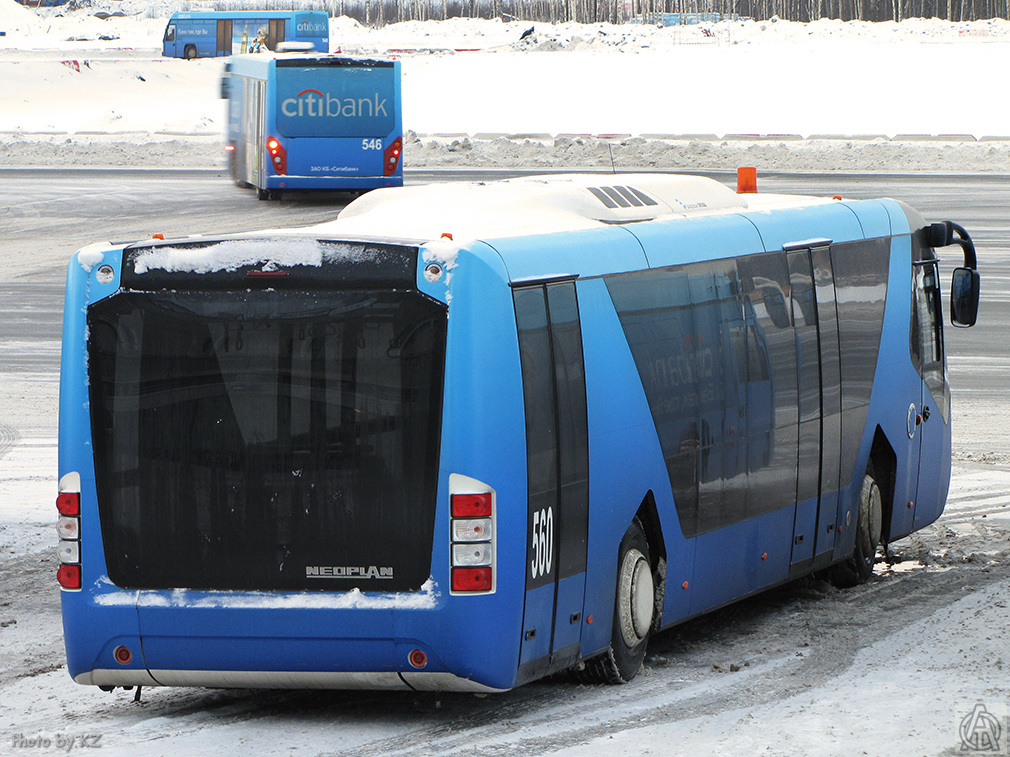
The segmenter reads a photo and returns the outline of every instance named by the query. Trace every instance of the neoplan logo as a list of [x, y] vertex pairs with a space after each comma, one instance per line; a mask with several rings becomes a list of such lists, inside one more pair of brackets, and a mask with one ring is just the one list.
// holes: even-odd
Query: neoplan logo
[[393, 579], [393, 567], [359, 566], [306, 566], [306, 578], [362, 578]]
[[344, 98], [332, 96], [315, 89], [305, 89], [295, 97], [282, 100], [281, 110], [284, 115], [290, 117], [314, 117], [347, 118], [388, 116], [386, 108], [387, 98], [380, 99], [379, 93], [374, 93], [372, 97], [358, 98], [348, 97]]

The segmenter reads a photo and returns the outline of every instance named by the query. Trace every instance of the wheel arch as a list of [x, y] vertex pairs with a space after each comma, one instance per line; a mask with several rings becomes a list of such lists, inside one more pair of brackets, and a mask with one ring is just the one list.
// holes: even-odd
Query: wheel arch
[[885, 545], [889, 542], [890, 536], [891, 519], [893, 512], [897, 467], [897, 456], [885, 433], [881, 427], [877, 426], [870, 452], [868, 462], [873, 469], [875, 478], [882, 494], [882, 522], [881, 541]]
[[650, 561], [655, 583], [655, 610], [653, 618], [653, 630], [659, 630], [662, 620], [666, 582], [667, 549], [661, 521], [653, 492], [649, 489], [634, 516], [640, 523], [650, 548]]

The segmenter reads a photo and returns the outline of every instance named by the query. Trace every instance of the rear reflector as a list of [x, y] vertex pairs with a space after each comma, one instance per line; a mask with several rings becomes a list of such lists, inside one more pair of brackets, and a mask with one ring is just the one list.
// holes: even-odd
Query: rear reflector
[[57, 578], [61, 587], [65, 589], [81, 589], [81, 570], [79, 565], [61, 565], [57, 572]]
[[453, 518], [482, 518], [491, 516], [492, 510], [492, 493], [482, 493], [480, 494], [455, 494], [451, 495], [452, 514]]
[[492, 591], [492, 567], [479, 567], [477, 568], [452, 568], [452, 590], [466, 592], [481, 592]]
[[415, 649], [409, 653], [408, 659], [411, 665], [415, 668], [420, 669], [425, 667], [428, 661], [426, 653], [423, 650]]
[[132, 653], [130, 649], [124, 646], [117, 646], [113, 653], [115, 660], [119, 663], [124, 665], [129, 664], [132, 660]]

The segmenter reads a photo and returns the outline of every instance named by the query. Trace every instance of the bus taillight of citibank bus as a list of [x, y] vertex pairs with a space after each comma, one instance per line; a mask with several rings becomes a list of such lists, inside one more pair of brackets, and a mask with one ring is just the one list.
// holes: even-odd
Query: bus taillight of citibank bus
[[395, 173], [399, 164], [402, 148], [402, 139], [398, 136], [389, 147], [387, 147], [384, 153], [384, 175], [389, 176]]
[[273, 172], [277, 175], [287, 175], [287, 152], [283, 145], [275, 137], [270, 137], [267, 141], [267, 149], [271, 156], [271, 163], [273, 167]]

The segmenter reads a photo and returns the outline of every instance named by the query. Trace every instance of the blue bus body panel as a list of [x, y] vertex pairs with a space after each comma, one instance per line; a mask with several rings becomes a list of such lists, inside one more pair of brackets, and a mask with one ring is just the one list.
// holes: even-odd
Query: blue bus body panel
[[[527, 505], [525, 434], [522, 387], [515, 316], [505, 268], [495, 250], [477, 242], [466, 249], [422, 249], [418, 280], [422, 280], [425, 260], [440, 259], [452, 278], [422, 285], [422, 290], [450, 303], [445, 375], [469, 375], [475, 380], [445, 384], [440, 461], [440, 485], [436, 514], [432, 574], [449, 576], [449, 549], [448, 476], [454, 472], [488, 484], [496, 493], [496, 527], [499, 534], [525, 534]], [[521, 579], [526, 556], [525, 539], [500, 537], [495, 544], [497, 572], [494, 594], [452, 596], [437, 632], [452, 641], [439, 645], [449, 669], [497, 688], [511, 688], [515, 682], [519, 659], [524, 589]], [[481, 624], [476, 632], [478, 619], [495, 619]]]
[[663, 617], [665, 623], [688, 615], [690, 592], [679, 588], [684, 581], [690, 581], [694, 563], [695, 541], [684, 540], [674, 505], [665, 463], [655, 432], [655, 425], [631, 353], [604, 281], [597, 278], [578, 283], [580, 311], [584, 333], [594, 335], [584, 340], [590, 443], [590, 508], [589, 553], [594, 556], [587, 568], [585, 615], [595, 620], [583, 628], [582, 653], [588, 655], [606, 648], [611, 637], [618, 543], [641, 501], [628, 493], [652, 491], [667, 547], [667, 577], [669, 589], [665, 594]]
[[865, 238], [858, 219], [843, 203], [827, 203], [812, 207], [777, 210], [773, 212], [749, 212], [744, 214], [757, 228], [766, 250], [772, 251], [814, 239], [825, 239], [837, 243]]
[[[146, 669], [141, 654], [139, 623], [131, 592], [125, 594], [108, 581], [97, 506], [88, 391], [86, 322], [81, 316], [89, 303], [111, 295], [118, 287], [121, 250], [113, 250], [100, 258], [91, 251], [73, 256], [68, 267], [60, 379], [58, 463], [60, 480], [69, 473], [78, 473], [81, 485], [81, 559], [84, 571], [81, 591], [61, 591], [64, 633], [67, 643], [68, 670], [72, 677], [97, 669], [118, 669], [136, 677], [136, 683], [147, 683]], [[113, 650], [123, 644], [137, 653], [127, 665], [114, 661]], [[104, 284], [97, 281], [95, 273], [100, 264], [114, 269], [113, 281]]]
[[511, 282], [569, 276], [587, 277], [622, 271], [640, 270], [648, 265], [640, 243], [624, 226], [531, 237], [519, 237], [499, 239], [488, 242], [501, 254]]
[[689, 218], [643, 225], [631, 230], [645, 249], [649, 267], [658, 268], [700, 260], [707, 260], [733, 257], [744, 254], [761, 252], [765, 250], [761, 236], [750, 221], [740, 215]]

